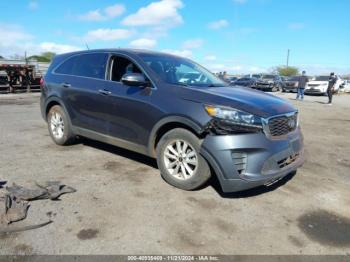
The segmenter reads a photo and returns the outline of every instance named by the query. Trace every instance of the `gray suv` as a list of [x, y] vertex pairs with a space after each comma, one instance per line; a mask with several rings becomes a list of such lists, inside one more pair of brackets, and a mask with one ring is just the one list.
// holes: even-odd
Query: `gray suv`
[[201, 66], [188, 59], [166, 54], [141, 50], [119, 49], [104, 49], [69, 53], [56, 56], [42, 81], [41, 110], [43, 118], [47, 121], [49, 133], [56, 144], [65, 145], [72, 143], [78, 137], [85, 137], [121, 147], [155, 158], [162, 176], [169, 184], [185, 190], [192, 190], [202, 186], [212, 175], [217, 177], [224, 192], [232, 192], [273, 183], [300, 167], [304, 161], [303, 152], [303, 139], [298, 121], [298, 112], [293, 106], [283, 99], [248, 88], [230, 86]]

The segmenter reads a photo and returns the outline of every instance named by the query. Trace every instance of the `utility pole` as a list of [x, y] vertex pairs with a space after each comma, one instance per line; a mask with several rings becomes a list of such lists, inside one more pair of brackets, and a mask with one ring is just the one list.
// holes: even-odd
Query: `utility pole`
[[289, 48], [287, 51], [287, 62], [286, 65], [288, 69], [289, 64], [289, 60], [290, 50]]

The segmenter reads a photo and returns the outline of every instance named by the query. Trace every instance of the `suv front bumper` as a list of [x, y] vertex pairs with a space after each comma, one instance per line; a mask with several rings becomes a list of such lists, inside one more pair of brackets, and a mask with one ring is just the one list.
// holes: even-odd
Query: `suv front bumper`
[[222, 188], [224, 192], [234, 192], [244, 190], [262, 185], [266, 185], [280, 179], [293, 172], [304, 163], [304, 152], [303, 137], [299, 128], [282, 138], [274, 139], [269, 138], [263, 133], [242, 134], [232, 135], [209, 135], [204, 139], [201, 149], [201, 153], [211, 165], [216, 173]]

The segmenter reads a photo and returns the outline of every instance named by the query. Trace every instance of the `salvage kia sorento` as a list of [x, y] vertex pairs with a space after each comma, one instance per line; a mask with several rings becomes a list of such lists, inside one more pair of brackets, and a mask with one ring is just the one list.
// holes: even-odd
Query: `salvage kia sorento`
[[244, 87], [232, 87], [201, 66], [188, 59], [164, 53], [129, 49], [105, 49], [82, 51], [58, 55], [54, 58], [42, 82], [41, 109], [43, 118], [47, 121], [50, 136], [57, 145], [68, 145], [77, 137], [84, 137], [111, 144], [155, 158], [162, 177], [171, 185], [186, 190], [192, 190], [202, 186], [212, 175], [217, 177], [224, 192], [234, 192], [272, 183], [295, 171], [304, 162], [303, 137], [299, 126], [297, 110], [288, 102], [278, 97]]

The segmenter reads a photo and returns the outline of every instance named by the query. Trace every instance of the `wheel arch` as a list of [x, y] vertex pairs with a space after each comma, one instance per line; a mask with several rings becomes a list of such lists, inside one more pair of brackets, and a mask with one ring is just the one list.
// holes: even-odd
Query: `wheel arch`
[[45, 104], [44, 118], [47, 122], [47, 116], [49, 111], [53, 106], [57, 105], [61, 106], [64, 112], [65, 113], [70, 125], [71, 125], [71, 119], [65, 106], [63, 102], [58, 97], [54, 96], [55, 97], [50, 97]]
[[183, 128], [191, 132], [199, 138], [203, 138], [204, 133], [202, 128], [201, 125], [192, 120], [182, 116], [170, 116], [160, 120], [153, 128], [150, 134], [148, 145], [148, 152], [150, 156], [155, 157], [156, 155], [156, 147], [162, 136], [170, 130], [176, 128]]

